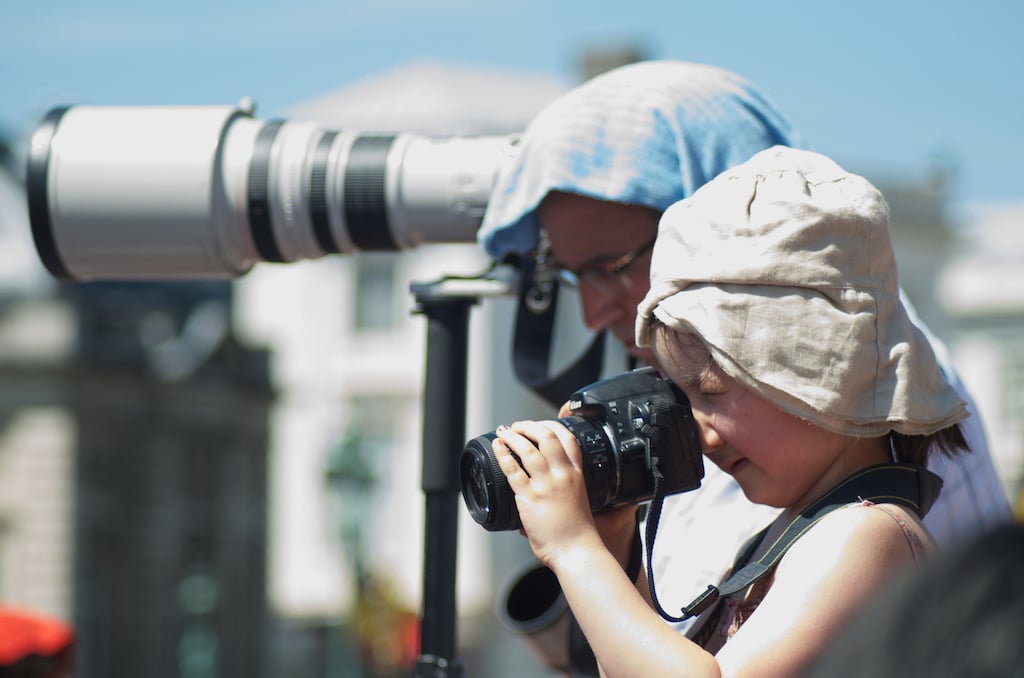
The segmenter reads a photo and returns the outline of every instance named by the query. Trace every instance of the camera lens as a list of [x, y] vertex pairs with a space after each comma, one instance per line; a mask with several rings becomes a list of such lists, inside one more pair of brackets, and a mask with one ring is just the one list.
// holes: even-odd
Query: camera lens
[[474, 438], [467, 443], [460, 460], [460, 474], [461, 488], [465, 504], [476, 522], [489, 531], [518, 530], [521, 526], [514, 495], [492, 451], [491, 444], [496, 437], [493, 432]]
[[430, 243], [473, 242], [498, 171], [515, 154], [512, 136], [431, 137], [405, 132], [368, 136], [355, 131], [325, 130], [312, 122], [254, 119], [250, 108], [227, 106], [70, 106], [51, 110], [32, 136], [26, 181], [32, 232], [42, 263], [57, 278], [80, 280], [218, 279], [240, 276], [260, 261], [283, 263], [335, 254], [403, 250]]
[[[515, 496], [493, 453], [491, 445], [496, 436], [493, 432], [473, 438], [467, 443], [460, 460], [460, 478], [463, 497], [473, 519], [487, 530], [493, 531], [516, 530], [522, 527], [515, 500]], [[558, 419], [575, 437], [583, 453], [583, 472], [592, 511], [597, 512], [608, 508], [614, 502], [619, 479], [615, 451], [600, 423], [576, 416]]]

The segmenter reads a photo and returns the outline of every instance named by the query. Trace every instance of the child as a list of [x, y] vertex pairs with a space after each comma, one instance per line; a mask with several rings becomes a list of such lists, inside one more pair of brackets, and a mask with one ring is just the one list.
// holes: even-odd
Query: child
[[[801, 512], [842, 481], [864, 468], [896, 460], [922, 466], [934, 447], [951, 454], [967, 447], [956, 423], [966, 416], [964, 404], [942, 375], [930, 346], [901, 305], [884, 199], [873, 186], [818, 154], [775, 146], [718, 177], [664, 213], [652, 257], [650, 291], [638, 307], [637, 344], [652, 347], [662, 369], [689, 397], [705, 457], [736, 479], [750, 501], [783, 509], [754, 555], [756, 559]], [[500, 429], [493, 449], [514, 492], [525, 532], [538, 559], [554, 571], [605, 676], [791, 675], [804, 665], [851, 611], [896, 571], [913, 563], [933, 545], [918, 516], [900, 504], [857, 502], [828, 514], [800, 537], [767, 576], [719, 603], [687, 638], [679, 635], [650, 607], [643, 575], [635, 586], [624, 573], [620, 545], [628, 540], [633, 521], [601, 516], [601, 532], [589, 512], [578, 444], [558, 422], [521, 422]]]

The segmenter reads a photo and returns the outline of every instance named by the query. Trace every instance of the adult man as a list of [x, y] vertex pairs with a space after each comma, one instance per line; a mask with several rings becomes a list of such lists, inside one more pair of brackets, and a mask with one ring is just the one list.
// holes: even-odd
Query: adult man
[[[646, 62], [622, 67], [586, 82], [547, 106], [525, 130], [516, 162], [499, 176], [478, 239], [493, 259], [532, 253], [538, 249], [576, 283], [586, 324], [594, 330], [608, 330], [640, 361], [651, 362], [653, 357], [634, 345], [636, 306], [648, 290], [650, 254], [661, 212], [728, 168], [773, 145], [803, 146], [799, 135], [765, 97], [747, 80], [720, 68], [681, 62]], [[710, 583], [717, 583], [741, 543], [774, 516], [774, 511], [751, 509], [732, 480], [709, 467], [701, 489], [666, 500], [662, 526], [671, 525], [672, 539], [659, 540], [653, 563], [659, 598], [667, 607], [687, 604]], [[947, 376], [968, 403], [972, 415], [963, 425], [972, 453], [954, 461], [941, 457], [930, 467], [946, 480], [944, 491], [925, 522], [940, 544], [955, 544], [1009, 517], [1008, 504], [994, 469], [976, 408], [950, 365], [943, 345], [931, 338]]]

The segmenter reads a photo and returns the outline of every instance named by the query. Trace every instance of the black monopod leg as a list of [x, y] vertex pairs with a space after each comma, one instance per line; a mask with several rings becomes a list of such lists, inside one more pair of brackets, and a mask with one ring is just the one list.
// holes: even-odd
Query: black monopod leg
[[423, 404], [423, 451], [422, 486], [425, 496], [425, 530], [420, 654], [416, 664], [414, 678], [462, 678], [464, 670], [461, 660], [455, 657], [456, 635], [456, 554], [459, 483], [458, 462], [465, 443], [466, 387], [469, 309], [483, 295], [508, 294], [507, 285], [499, 281], [482, 279], [464, 280], [445, 279], [436, 283], [411, 285], [416, 301], [416, 311], [427, 317], [427, 357]]

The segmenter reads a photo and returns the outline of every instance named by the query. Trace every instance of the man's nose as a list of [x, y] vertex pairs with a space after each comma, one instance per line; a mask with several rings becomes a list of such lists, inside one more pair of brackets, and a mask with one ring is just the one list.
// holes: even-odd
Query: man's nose
[[625, 311], [622, 306], [622, 294], [612, 294], [584, 281], [580, 283], [579, 292], [584, 322], [588, 328], [595, 331], [605, 329], [612, 326], [623, 317]]

